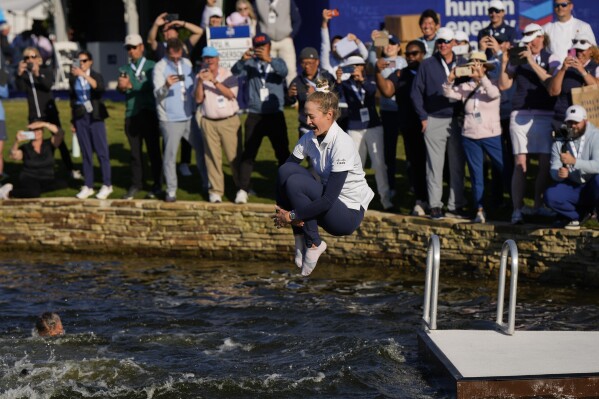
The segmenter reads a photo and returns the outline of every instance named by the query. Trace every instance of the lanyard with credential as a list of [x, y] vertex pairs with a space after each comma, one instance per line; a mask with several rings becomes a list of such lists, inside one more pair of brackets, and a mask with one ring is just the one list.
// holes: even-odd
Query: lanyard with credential
[[271, 68], [271, 64], [266, 64], [266, 68], [262, 62], [259, 62], [258, 65], [260, 74], [260, 78], [262, 86], [262, 88], [266, 88], [266, 81], [267, 75], [271, 72], [272, 66]]
[[91, 89], [91, 86], [87, 80], [84, 77], [80, 76], [79, 75], [78, 79], [80, 83], [82, 90], [82, 95], [83, 103], [84, 103], [89, 100], [88, 99], [86, 94], [86, 90], [89, 86]]
[[[181, 82], [180, 80], [181, 86], [181, 98], [182, 102], [185, 102], [185, 92], [186, 94], [185, 82], [183, 79]], [[177, 69], [177, 72], [179, 76], [183, 76], [183, 73], [181, 63], [179, 60], [176, 65]]]
[[449, 65], [453, 65], [453, 61], [452, 63], [448, 65], [445, 60], [445, 59], [441, 57], [441, 63], [445, 71], [447, 77], [450, 73], [450, 69]]
[[135, 66], [134, 62], [131, 62], [130, 64], [132, 71], [133, 69], [134, 74], [138, 81], [140, 80], [140, 76], [143, 70], [143, 67], [146, 61], [146, 57], [142, 57], [138, 67]]
[[[580, 144], [577, 150], [576, 145], [575, 147], [574, 141], [570, 141], [569, 143], [570, 151], [575, 159], [578, 159], [579, 155], [581, 156], [585, 143], [585, 139], [587, 138], [583, 135], [580, 140]], [[571, 173], [575, 170], [573, 165], [568, 165], [568, 169]], [[582, 183], [586, 182], [585, 181], [584, 178], [580, 177]]]
[[352, 89], [356, 95], [362, 106], [363, 108], [364, 106], [365, 98], [366, 92], [365, 94], [365, 89], [362, 87], [359, 89], [354, 81], [350, 81]]

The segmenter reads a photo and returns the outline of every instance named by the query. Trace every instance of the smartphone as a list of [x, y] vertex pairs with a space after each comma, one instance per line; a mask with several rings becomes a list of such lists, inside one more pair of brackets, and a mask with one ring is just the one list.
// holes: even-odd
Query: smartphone
[[175, 13], [168, 13], [164, 18], [168, 24], [168, 22], [171, 22], [179, 19], [179, 14]]
[[573, 49], [569, 49], [568, 54], [568, 56], [575, 58], [576, 58], [577, 55], [576, 50], [577, 49], [571, 48]]
[[23, 131], [22, 133], [22, 137], [23, 137], [27, 140], [34, 140], [35, 138], [35, 132], [33, 131]]
[[81, 67], [80, 62], [81, 61], [77, 58], [72, 60], [72, 67], [79, 68]]
[[355, 68], [355, 66], [353, 65], [347, 65], [349, 66], [345, 66], [341, 67], [343, 73], [350, 73], [350, 74], [354, 72]]
[[521, 58], [519, 54], [524, 51], [525, 51], [529, 48], [525, 46], [520, 46], [522, 47], [515, 47], [511, 48], [508, 50], [509, 56], [509, 60], [510, 64], [515, 65], [520, 65], [525, 64], [528, 62], [526, 58]]
[[388, 68], [390, 68], [395, 69], [396, 67], [396, 60], [391, 60], [389, 61], [388, 62]]
[[472, 76], [472, 70], [470, 66], [458, 66], [457, 68], [456, 66], [455, 73], [456, 77], [468, 77]]
[[337, 17], [339, 16], [339, 12], [338, 9], [334, 9], [330, 10], [331, 12], [331, 17]]
[[185, 75], [176, 75], [179, 81], [185, 81]]

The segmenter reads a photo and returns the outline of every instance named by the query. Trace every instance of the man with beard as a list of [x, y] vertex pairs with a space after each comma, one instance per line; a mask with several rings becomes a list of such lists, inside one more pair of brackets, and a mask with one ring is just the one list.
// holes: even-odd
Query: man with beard
[[428, 197], [426, 185], [426, 150], [423, 136], [421, 132], [421, 121], [410, 98], [411, 87], [418, 69], [426, 54], [426, 49], [424, 43], [418, 40], [413, 40], [407, 44], [405, 55], [408, 66], [391, 74], [388, 78], [384, 78], [382, 72], [387, 66], [388, 61], [381, 57], [377, 62], [375, 70], [377, 87], [386, 98], [394, 95], [398, 106], [400, 129], [404, 139], [404, 148], [408, 165], [408, 178], [414, 190], [416, 202], [411, 215], [424, 216], [427, 207]]
[[555, 184], [546, 190], [544, 198], [546, 205], [557, 213], [562, 218], [560, 226], [570, 230], [579, 230], [581, 224], [587, 216], [598, 208], [599, 204], [599, 129], [588, 121], [586, 110], [582, 106], [574, 105], [567, 109], [565, 119], [567, 136], [562, 140], [556, 140], [552, 147], [550, 174]]

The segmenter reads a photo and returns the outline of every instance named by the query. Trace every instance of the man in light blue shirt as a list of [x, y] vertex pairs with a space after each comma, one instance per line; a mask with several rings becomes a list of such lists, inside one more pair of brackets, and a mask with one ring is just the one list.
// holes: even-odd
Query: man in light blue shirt
[[[181, 138], [185, 138], [196, 149], [196, 156], [203, 153], [199, 150], [199, 142], [201, 138], [191, 133], [191, 119], [195, 111], [195, 103], [193, 86], [194, 78], [191, 61], [183, 56], [183, 45], [179, 39], [168, 39], [166, 50], [166, 56], [156, 64], [153, 74], [153, 83], [160, 129], [163, 139], [164, 152], [163, 157], [163, 168], [167, 189], [165, 202], [175, 202], [177, 186], [176, 158]], [[198, 166], [202, 160], [196, 159]]]

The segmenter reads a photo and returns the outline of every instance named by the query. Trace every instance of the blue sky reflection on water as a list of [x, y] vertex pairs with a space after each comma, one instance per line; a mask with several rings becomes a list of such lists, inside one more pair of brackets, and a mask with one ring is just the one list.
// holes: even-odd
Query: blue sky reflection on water
[[[415, 335], [421, 314], [423, 271], [383, 267], [379, 268], [320, 264], [311, 279], [301, 278], [292, 264], [201, 261], [191, 259], [139, 258], [123, 259], [70, 255], [12, 255], [12, 259], [0, 260], [0, 393], [3, 397], [92, 397], [133, 398], [214, 397], [239, 398], [252, 397], [409, 398], [444, 398], [449, 396], [426, 377], [425, 365], [418, 355]], [[592, 290], [520, 282], [517, 315], [517, 329], [594, 330], [599, 319], [598, 294]], [[439, 308], [439, 328], [485, 328], [495, 315], [496, 280], [468, 274], [448, 277], [442, 275]], [[33, 338], [31, 331], [36, 315], [48, 310], [60, 312], [67, 335], [50, 339]]]

